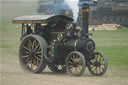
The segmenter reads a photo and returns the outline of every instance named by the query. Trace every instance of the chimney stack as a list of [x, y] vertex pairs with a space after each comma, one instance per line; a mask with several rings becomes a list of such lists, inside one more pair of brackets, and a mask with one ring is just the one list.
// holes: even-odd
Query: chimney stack
[[89, 5], [85, 3], [83, 3], [82, 6], [82, 17], [83, 15], [82, 22], [82, 28], [84, 28], [81, 33], [82, 36], [84, 36], [88, 37], [88, 26], [89, 22], [88, 24], [89, 18]]

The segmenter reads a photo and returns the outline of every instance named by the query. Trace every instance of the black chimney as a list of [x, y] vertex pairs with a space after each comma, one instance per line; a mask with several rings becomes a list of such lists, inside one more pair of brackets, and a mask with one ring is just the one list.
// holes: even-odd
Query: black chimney
[[81, 33], [82, 36], [87, 37], [88, 37], [88, 26], [89, 22], [88, 24], [89, 16], [89, 5], [85, 3], [83, 3], [82, 6], [82, 17], [83, 15], [82, 22], [82, 28], [84, 28]]

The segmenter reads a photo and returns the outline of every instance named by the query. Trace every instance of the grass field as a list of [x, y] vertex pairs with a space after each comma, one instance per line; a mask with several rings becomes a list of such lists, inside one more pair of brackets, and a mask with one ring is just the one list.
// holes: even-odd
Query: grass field
[[119, 67], [123, 67], [123, 68], [128, 70], [128, 58], [127, 60], [128, 54], [128, 37], [127, 39], [128, 35], [128, 29], [126, 28], [120, 28], [120, 29], [113, 31], [98, 31], [94, 32], [94, 36], [93, 37], [96, 42], [96, 49], [104, 53], [108, 60], [109, 64]]

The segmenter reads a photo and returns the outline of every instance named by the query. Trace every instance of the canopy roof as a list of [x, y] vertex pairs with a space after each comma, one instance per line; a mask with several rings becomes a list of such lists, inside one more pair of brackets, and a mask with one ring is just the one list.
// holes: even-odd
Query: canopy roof
[[56, 23], [62, 21], [66, 23], [72, 22], [74, 20], [72, 18], [67, 16], [61, 15], [33, 15], [29, 16], [21, 16], [14, 19], [13, 20], [12, 22], [17, 24], [28, 23], [39, 23], [43, 24], [52, 23]]

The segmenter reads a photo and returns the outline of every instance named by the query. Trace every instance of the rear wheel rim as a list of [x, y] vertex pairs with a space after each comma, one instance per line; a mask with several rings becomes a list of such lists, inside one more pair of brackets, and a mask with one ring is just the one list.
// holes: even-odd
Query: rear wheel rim
[[43, 56], [42, 51], [39, 41], [35, 38], [33, 37], [28, 37], [24, 40], [23, 41], [22, 45], [21, 43], [20, 52], [20, 61], [22, 65], [22, 66], [24, 69], [25, 70], [26, 70], [30, 72], [38, 72], [39, 68], [40, 68], [41, 64], [43, 61], [42, 62], [43, 58], [42, 54]]

